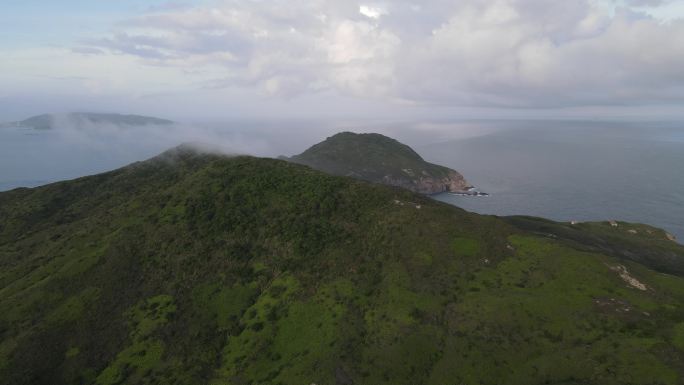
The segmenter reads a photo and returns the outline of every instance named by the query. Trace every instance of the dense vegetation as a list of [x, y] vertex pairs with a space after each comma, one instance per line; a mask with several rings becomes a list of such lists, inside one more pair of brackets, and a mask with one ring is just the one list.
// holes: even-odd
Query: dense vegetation
[[326, 175], [299, 165], [276, 160], [199, 154], [183, 147], [112, 172], [32, 189], [19, 189], [0, 194], [0, 384], [625, 384], [681, 384], [684, 379], [684, 285], [681, 271], [657, 264], [657, 257], [626, 259], [640, 249], [667, 249], [680, 262], [684, 249], [655, 232], [635, 235], [638, 240], [621, 249], [614, 240], [628, 236], [607, 224], [589, 224], [566, 229], [564, 225], [527, 218], [498, 218], [473, 214], [404, 190]]
[[[349, 132], [342, 132], [328, 138], [324, 141], [313, 146], [301, 154], [289, 158], [289, 160], [335, 175], [349, 176], [368, 181], [393, 185], [408, 188], [416, 192], [424, 192], [420, 185], [425, 180], [429, 180], [431, 184], [449, 181], [454, 183], [454, 191], [460, 191], [469, 186], [459, 173], [446, 167], [427, 162], [410, 147], [384, 135], [374, 133], [360, 134]], [[438, 190], [429, 193], [443, 192]]]

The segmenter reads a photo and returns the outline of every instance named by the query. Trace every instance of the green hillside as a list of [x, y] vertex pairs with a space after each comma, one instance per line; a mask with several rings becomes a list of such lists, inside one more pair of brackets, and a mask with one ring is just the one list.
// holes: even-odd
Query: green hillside
[[300, 154], [288, 159], [334, 175], [349, 176], [368, 181], [406, 188], [419, 193], [432, 194], [447, 191], [464, 191], [471, 186], [466, 182], [462, 175], [454, 170], [427, 162], [410, 147], [384, 135], [374, 133], [360, 134], [349, 132], [342, 132], [328, 138], [324, 141], [313, 146]]
[[[433, 384], [437, 385], [484, 384], [682, 384], [684, 376], [684, 281], [677, 267], [684, 256], [684, 248], [654, 233], [622, 233], [598, 223], [572, 227], [532, 218], [500, 218], [473, 214], [401, 189], [323, 174], [307, 167], [278, 160], [198, 154], [182, 146], [156, 158], [107, 173], [41, 187], [0, 193], [0, 384]], [[651, 250], [668, 250], [664, 265]]]

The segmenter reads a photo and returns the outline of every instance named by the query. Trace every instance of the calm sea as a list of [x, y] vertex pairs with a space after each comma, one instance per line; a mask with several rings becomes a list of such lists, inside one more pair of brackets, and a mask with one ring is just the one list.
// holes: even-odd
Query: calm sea
[[486, 197], [464, 197], [442, 194], [435, 198], [474, 212], [499, 215], [520, 214], [538, 216], [564, 221], [576, 220], [581, 221], [613, 219], [650, 224], [665, 229], [678, 237], [680, 243], [684, 238], [684, 124], [662, 123], [643, 124], [580, 122], [573, 123], [535, 122], [526, 127], [506, 129], [484, 136], [424, 146], [419, 151], [428, 160], [455, 168], [463, 173], [469, 181], [492, 196]]
[[[451, 167], [463, 173], [470, 182], [492, 195], [488, 197], [464, 197], [442, 194], [437, 199], [480, 213], [502, 215], [525, 214], [565, 221], [613, 219], [646, 223], [666, 229], [684, 241], [684, 125], [668, 123], [550, 122], [470, 122], [466, 124], [470, 138], [424, 145], [438, 137], [450, 137], [444, 131], [439, 134], [414, 129], [398, 130], [396, 125], [355, 129], [353, 125], [345, 128], [357, 131], [380, 131], [396, 137], [412, 146], [427, 160]], [[266, 156], [295, 154], [342, 128], [315, 124], [291, 126], [280, 124], [258, 129], [241, 123], [209, 129], [190, 128], [118, 130], [106, 129], [79, 131], [75, 130], [35, 131], [0, 127], [0, 191], [22, 186], [28, 187], [105, 171], [153, 156], [184, 141], [201, 141], [209, 143], [222, 143], [238, 152]], [[471, 137], [479, 132], [490, 132], [486, 135]]]

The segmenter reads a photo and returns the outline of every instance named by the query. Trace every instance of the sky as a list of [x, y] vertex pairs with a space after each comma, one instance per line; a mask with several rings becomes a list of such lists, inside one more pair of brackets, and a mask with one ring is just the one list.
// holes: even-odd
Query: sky
[[404, 0], [382, 1], [320, 0], [206, 0], [202, 1], [104, 0], [2, 0], [0, 18], [0, 120], [16, 120], [44, 112], [88, 111], [138, 113], [190, 121], [219, 121], [225, 119], [303, 119], [546, 118], [684, 119], [684, 0]]

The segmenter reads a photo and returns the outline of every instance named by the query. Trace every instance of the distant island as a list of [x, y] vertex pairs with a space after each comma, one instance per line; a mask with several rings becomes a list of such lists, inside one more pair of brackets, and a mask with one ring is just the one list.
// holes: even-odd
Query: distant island
[[99, 113], [76, 112], [65, 114], [44, 114], [31, 117], [20, 121], [4, 125], [8, 126], [41, 130], [47, 130], [55, 128], [58, 122], [69, 122], [77, 125], [88, 124], [108, 124], [122, 126], [168, 125], [174, 124], [174, 121], [159, 118], [146, 116], [125, 114], [109, 113]]
[[427, 162], [410, 147], [384, 135], [373, 133], [360, 134], [349, 132], [343, 132], [335, 135], [297, 155], [284, 159], [335, 175], [348, 176], [367, 181], [401, 187], [422, 194], [434, 194], [448, 192], [466, 195], [487, 195], [474, 189], [459, 172], [449, 168]]

